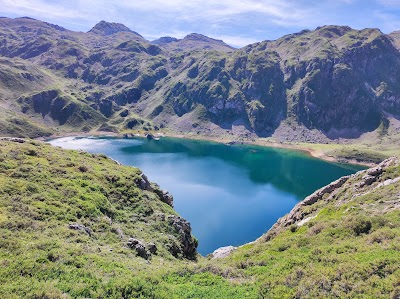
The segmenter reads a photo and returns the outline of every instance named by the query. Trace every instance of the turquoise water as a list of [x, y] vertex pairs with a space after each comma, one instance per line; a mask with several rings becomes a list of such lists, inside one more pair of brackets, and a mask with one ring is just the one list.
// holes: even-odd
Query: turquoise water
[[317, 189], [344, 175], [353, 173], [363, 168], [354, 165], [330, 163], [310, 157], [303, 153], [295, 151], [244, 145], [227, 146], [219, 143], [171, 138], [164, 138], [160, 140], [68, 137], [50, 141], [51, 144], [72, 149], [79, 149], [94, 153], [103, 153], [124, 164], [139, 167], [149, 178], [174, 195], [174, 206], [178, 213], [191, 223], [193, 233], [199, 240], [199, 252], [205, 255], [222, 246], [243, 244], [255, 240], [268, 230], [279, 218], [291, 210], [297, 202]]

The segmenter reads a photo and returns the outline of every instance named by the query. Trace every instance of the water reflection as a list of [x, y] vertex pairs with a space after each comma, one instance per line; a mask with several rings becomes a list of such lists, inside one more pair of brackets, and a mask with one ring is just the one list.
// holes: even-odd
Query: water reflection
[[174, 196], [175, 209], [192, 224], [193, 233], [199, 240], [199, 252], [206, 255], [221, 246], [242, 244], [258, 238], [280, 217], [289, 211], [302, 198], [322, 186], [341, 176], [357, 171], [361, 167], [329, 163], [309, 157], [302, 153], [293, 151], [252, 146], [228, 146], [212, 142], [165, 138], [159, 141], [142, 139], [72, 138], [53, 139], [52, 144], [67, 148], [80, 149], [95, 153], [103, 153], [127, 165], [140, 167], [150, 179], [171, 192]]

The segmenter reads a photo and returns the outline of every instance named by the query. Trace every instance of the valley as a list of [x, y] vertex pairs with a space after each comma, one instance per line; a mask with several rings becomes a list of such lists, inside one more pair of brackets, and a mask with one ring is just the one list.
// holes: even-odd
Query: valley
[[332, 159], [376, 163], [392, 155], [397, 150], [392, 146], [400, 141], [398, 73], [400, 61], [396, 32], [386, 35], [375, 29], [355, 30], [345, 26], [324, 26], [285, 36], [274, 41], [266, 41], [235, 49], [220, 41], [198, 34], [191, 34], [182, 39], [166, 38], [152, 42], [121, 24], [101, 22], [87, 33], [71, 31], [61, 27], [29, 18], [1, 18], [0, 23], [2, 42], [0, 49], [2, 59], [0, 104], [4, 115], [0, 134], [24, 137], [33, 137], [63, 134], [68, 132], [115, 133], [162, 132], [168, 135], [198, 136], [223, 140], [256, 141], [265, 144], [283, 144], [290, 147], [318, 150], [320, 155]]
[[365, 168], [352, 165], [332, 164], [311, 158], [302, 153], [294, 151], [265, 148], [259, 146], [237, 145], [227, 146], [223, 144], [205, 141], [195, 141], [165, 137], [158, 140], [148, 140], [144, 138], [129, 139], [81, 137], [67, 137], [48, 141], [51, 145], [71, 149], [87, 151], [91, 153], [104, 154], [124, 164], [140, 168], [149, 178], [174, 195], [174, 209], [191, 224], [194, 236], [199, 240], [198, 252], [205, 256], [218, 248], [231, 245], [238, 246], [253, 241], [263, 234], [283, 215], [289, 212], [297, 202], [315, 190], [342, 176], [354, 173]]
[[[165, 36], [151, 41], [123, 24], [101, 21], [87, 32], [73, 31], [54, 24], [27, 17], [12, 18], [0, 17], [0, 196], [0, 298], [60, 299], [77, 298], [342, 298], [400, 298], [399, 245], [400, 241], [400, 51], [398, 31], [388, 34], [374, 28], [356, 29], [345, 26], [327, 25], [235, 48], [221, 40], [194, 33], [178, 38]], [[164, 136], [157, 141], [143, 136]], [[232, 245], [214, 253], [216, 247]]]

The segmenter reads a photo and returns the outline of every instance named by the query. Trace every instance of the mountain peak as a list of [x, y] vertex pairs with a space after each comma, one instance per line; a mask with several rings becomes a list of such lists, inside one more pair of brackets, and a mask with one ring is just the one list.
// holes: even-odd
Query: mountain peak
[[184, 37], [181, 41], [188, 43], [195, 44], [203, 45], [206, 49], [207, 48], [211, 45], [226, 48], [224, 49], [232, 50], [233, 48], [227, 44], [222, 40], [215, 39], [204, 35], [202, 34], [195, 33], [191, 33]]
[[102, 20], [93, 27], [88, 33], [92, 33], [101, 35], [105, 36], [112, 35], [119, 32], [129, 32], [139, 36], [139, 37], [143, 37], [141, 35], [136, 32], [133, 31], [126, 26], [120, 23], [107, 22], [103, 20]]
[[315, 29], [315, 31], [320, 33], [324, 35], [329, 38], [332, 37], [336, 36], [339, 37], [344, 35], [350, 31], [354, 30], [352, 28], [348, 26], [330, 25], [323, 25], [325, 26], [320, 26]]
[[192, 33], [184, 37], [184, 40], [188, 40], [201, 41], [206, 42], [221, 43], [226, 44], [221, 40], [219, 40], [211, 38], [201, 34], [196, 33]]
[[167, 36], [163, 37], [159, 37], [161, 38], [155, 40], [151, 42], [152, 44], [161, 45], [170, 43], [178, 41], [178, 39], [173, 37]]

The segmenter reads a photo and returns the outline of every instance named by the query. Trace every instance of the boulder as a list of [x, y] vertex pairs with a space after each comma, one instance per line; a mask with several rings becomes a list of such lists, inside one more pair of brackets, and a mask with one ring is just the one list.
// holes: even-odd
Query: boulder
[[139, 256], [147, 260], [148, 259], [151, 257], [151, 253], [147, 250], [145, 244], [141, 241], [135, 238], [130, 238], [127, 243], [128, 247], [132, 249], [135, 249], [137, 253], [137, 256]]
[[147, 190], [150, 191], [152, 190], [151, 185], [151, 184], [148, 179], [146, 175], [142, 173], [140, 175], [140, 179], [138, 183], [139, 187], [143, 190]]
[[179, 245], [175, 242], [173, 237], [171, 235], [170, 238], [171, 243], [167, 245], [167, 248], [170, 253], [175, 257], [178, 258], [182, 255], [182, 251]]
[[149, 243], [147, 247], [151, 254], [156, 254], [157, 252], [157, 248], [155, 244], [153, 243]]
[[146, 138], [149, 140], [154, 140], [155, 139], [154, 135], [153, 135], [149, 133], [146, 135]]
[[383, 170], [382, 167], [378, 166], [373, 168], [372, 168], [367, 171], [367, 174], [370, 176], [377, 176], [381, 174], [382, 174]]
[[237, 247], [231, 246], [227, 246], [225, 247], [221, 247], [215, 250], [212, 254], [212, 258], [215, 259], [220, 258], [224, 258], [231, 254], [231, 253], [237, 249]]
[[370, 185], [376, 181], [377, 179], [377, 177], [372, 175], [365, 175], [367, 176], [363, 176], [363, 179], [362, 177], [364, 185]]
[[159, 196], [160, 200], [166, 203], [172, 207], [173, 207], [173, 197], [168, 191], [164, 190], [155, 190], [155, 193]]
[[25, 140], [21, 138], [9, 137], [1, 137], [0, 140], [10, 141], [13, 142], [19, 143], [23, 143], [27, 142]]
[[143, 245], [145, 244], [140, 243], [135, 246], [135, 249], [137, 253], [137, 255], [147, 260], [148, 259], [150, 258], [151, 254], [147, 251], [145, 246]]

